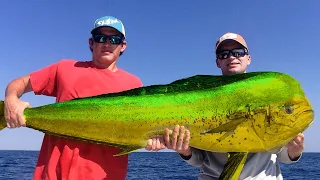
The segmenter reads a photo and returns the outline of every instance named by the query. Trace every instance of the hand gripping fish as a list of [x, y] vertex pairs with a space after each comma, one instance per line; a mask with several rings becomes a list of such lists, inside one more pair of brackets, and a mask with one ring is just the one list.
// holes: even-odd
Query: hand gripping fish
[[[119, 147], [123, 150], [119, 155], [126, 154], [145, 147], [149, 138], [154, 135], [163, 134], [165, 128], [172, 128], [176, 125], [184, 126], [191, 132], [190, 146], [196, 148], [209, 151], [230, 153], [230, 157], [219, 179], [237, 179], [241, 172], [248, 153], [271, 151], [284, 146], [293, 139], [301, 132], [305, 131], [312, 123], [314, 118], [314, 113], [310, 103], [297, 80], [286, 74], [277, 72], [253, 72], [228, 76], [198, 75], [178, 80], [168, 84], [147, 86], [116, 93], [112, 93], [83, 98], [31, 108], [24, 109], [24, 114], [27, 127], [49, 134], [59, 136]], [[4, 104], [1, 100], [0, 107], [0, 129], [6, 127], [4, 115]]]

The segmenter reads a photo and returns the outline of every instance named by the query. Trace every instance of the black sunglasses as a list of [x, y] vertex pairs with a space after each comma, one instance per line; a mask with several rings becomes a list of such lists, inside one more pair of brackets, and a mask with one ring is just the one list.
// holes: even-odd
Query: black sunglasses
[[216, 57], [219, 59], [226, 59], [230, 57], [231, 55], [237, 58], [240, 57], [242, 57], [249, 54], [247, 50], [248, 49], [241, 48], [239, 49], [227, 50], [223, 50], [216, 54]]
[[117, 35], [113, 35], [109, 36], [101, 34], [93, 34], [92, 37], [93, 40], [98, 43], [105, 43], [108, 39], [110, 43], [110, 44], [114, 44], [117, 45], [122, 43], [124, 39], [122, 36]]

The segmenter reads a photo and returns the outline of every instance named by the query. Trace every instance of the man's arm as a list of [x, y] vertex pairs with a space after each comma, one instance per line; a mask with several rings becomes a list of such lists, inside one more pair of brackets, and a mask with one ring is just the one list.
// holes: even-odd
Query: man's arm
[[189, 164], [193, 166], [201, 167], [199, 166], [203, 165], [203, 158], [204, 156], [202, 152], [204, 152], [204, 151], [194, 148], [191, 147], [191, 155], [187, 156], [181, 155], [183, 154], [179, 154], [182, 159]]
[[18, 127], [25, 126], [25, 122], [23, 114], [24, 109], [31, 106], [28, 102], [21, 101], [19, 98], [24, 94], [33, 90], [30, 81], [30, 75], [26, 75], [18, 78], [14, 80], [9, 83], [6, 89], [4, 103], [5, 101], [5, 116], [8, 128], [14, 128]]
[[280, 161], [280, 162], [285, 163], [292, 163], [296, 162], [301, 158], [303, 150], [304, 150], [304, 135], [301, 133], [292, 141], [284, 148], [278, 153], [278, 157]]
[[28, 92], [32, 91], [32, 87], [30, 81], [30, 75], [26, 75], [18, 78], [14, 80], [9, 83], [6, 89], [5, 96], [6, 97], [14, 96], [15, 97], [19, 98], [24, 94]]
[[190, 136], [190, 131], [185, 129], [184, 126], [182, 126], [176, 125], [173, 130], [171, 140], [170, 137], [170, 133], [169, 129], [166, 129], [164, 135], [164, 141], [167, 148], [170, 149], [174, 150], [179, 153], [180, 157], [186, 161], [189, 164], [193, 166], [201, 166], [203, 163], [203, 151], [189, 146]]
[[165, 129], [164, 136], [158, 136], [151, 139], [150, 138], [146, 147], [146, 150], [153, 151], [158, 151], [166, 148], [171, 149], [179, 153], [180, 157], [186, 161], [189, 164], [193, 166], [201, 166], [203, 163], [203, 151], [200, 150], [189, 146], [190, 136], [190, 131], [185, 129], [183, 126], [176, 125], [172, 131], [172, 137], [170, 138], [171, 131], [167, 128]]

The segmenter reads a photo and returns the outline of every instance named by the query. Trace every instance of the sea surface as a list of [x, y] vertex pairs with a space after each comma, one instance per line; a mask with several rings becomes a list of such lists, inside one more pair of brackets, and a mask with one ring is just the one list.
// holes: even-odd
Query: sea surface
[[[128, 169], [127, 180], [139, 180], [143, 179], [162, 180], [196, 180], [200, 168], [193, 167], [187, 164], [179, 157], [177, 153], [171, 152], [136, 152], [129, 155], [129, 165]], [[38, 158], [38, 151], [4, 151], [0, 151], [0, 180], [28, 180], [32, 179], [32, 174]], [[294, 164], [281, 164], [282, 172], [285, 180], [299, 180], [301, 179], [312, 180], [320, 179], [320, 153], [304, 153], [300, 161]]]

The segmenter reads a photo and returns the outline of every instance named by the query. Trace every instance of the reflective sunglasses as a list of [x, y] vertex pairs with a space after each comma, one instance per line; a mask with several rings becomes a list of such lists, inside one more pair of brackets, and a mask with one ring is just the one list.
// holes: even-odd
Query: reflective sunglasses
[[216, 57], [219, 59], [226, 59], [230, 57], [231, 55], [237, 58], [240, 57], [244, 57], [242, 56], [248, 55], [248, 51], [246, 49], [242, 48], [241, 49], [225, 50], [223, 50], [218, 53], [217, 53]]
[[110, 43], [110, 44], [114, 44], [117, 45], [122, 43], [124, 39], [124, 38], [118, 35], [113, 35], [109, 36], [101, 34], [95, 34], [93, 35], [92, 36], [93, 40], [98, 43], [105, 43], [108, 39]]

